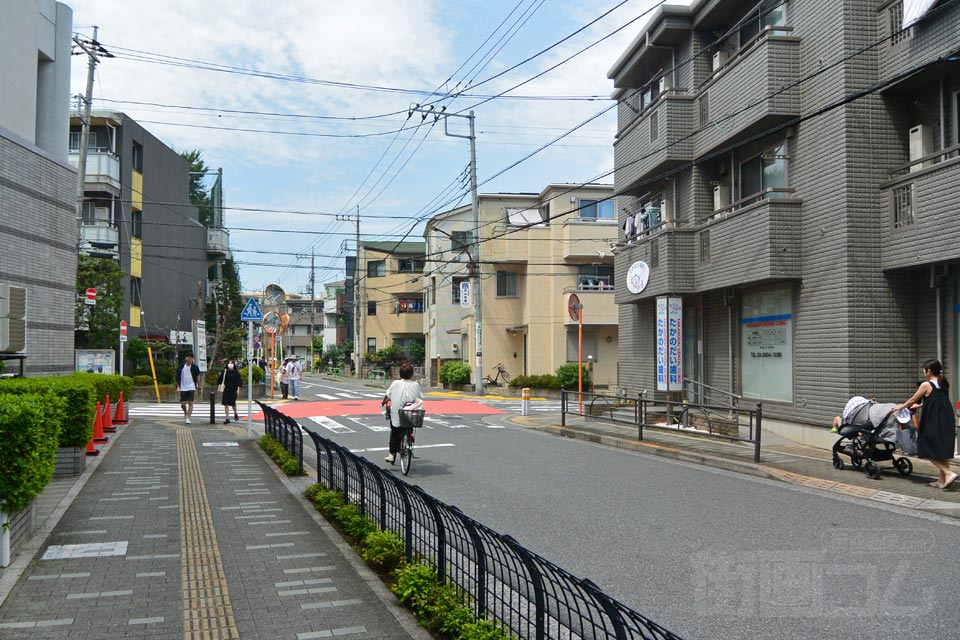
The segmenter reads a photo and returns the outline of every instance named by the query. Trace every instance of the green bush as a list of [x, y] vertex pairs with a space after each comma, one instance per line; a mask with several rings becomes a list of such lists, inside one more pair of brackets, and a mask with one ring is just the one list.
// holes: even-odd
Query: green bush
[[156, 372], [158, 383], [163, 384], [169, 384], [174, 383], [176, 368], [172, 366], [156, 366]]
[[461, 629], [466, 625], [475, 622], [472, 610], [463, 604], [464, 596], [462, 590], [450, 583], [438, 583], [436, 569], [424, 564], [410, 564], [401, 566], [396, 572], [397, 581], [394, 590], [400, 602], [408, 605], [420, 621], [430, 630], [456, 638], [460, 636]]
[[[51, 394], [66, 401], [62, 406], [63, 415], [58, 418], [61, 425], [58, 443], [60, 447], [85, 447], [92, 435], [95, 416], [95, 388], [87, 378], [70, 376], [53, 376], [47, 377], [4, 379], [0, 380], [0, 394], [20, 395], [31, 394]], [[101, 374], [83, 374], [87, 376], [112, 377]]]
[[482, 619], [477, 621], [468, 623], [461, 627], [460, 640], [508, 640], [514, 638], [492, 621], [486, 619]]
[[95, 400], [104, 403], [106, 398], [109, 396], [112, 406], [115, 405], [119, 398], [120, 392], [123, 392], [125, 397], [129, 397], [133, 384], [133, 379], [126, 376], [98, 374], [81, 372], [76, 372], [72, 376], [91, 384], [95, 390]]
[[389, 573], [393, 571], [404, 561], [405, 547], [403, 540], [391, 531], [375, 530], [366, 535], [363, 542], [362, 558], [370, 565], [382, 572]]
[[467, 363], [455, 360], [450, 360], [442, 363], [439, 372], [440, 382], [455, 385], [468, 383], [470, 379], [471, 369]]
[[[253, 382], [258, 383], [263, 382], [265, 378], [265, 373], [263, 369], [257, 365], [253, 365]], [[244, 366], [239, 371], [243, 384], [246, 384], [248, 377], [248, 367]]]
[[264, 434], [259, 441], [259, 445], [284, 472], [287, 476], [300, 476], [305, 475], [300, 469], [299, 460], [286, 451], [280, 443], [269, 434]]
[[66, 413], [65, 400], [49, 392], [41, 394], [6, 395], [0, 402], [0, 468], [4, 469], [0, 476], [0, 502], [8, 513], [15, 513], [25, 508], [35, 496], [41, 492], [53, 476], [62, 416]]
[[362, 515], [359, 506], [353, 504], [349, 504], [340, 508], [337, 513], [337, 520], [341, 525], [345, 533], [354, 538], [361, 541], [365, 539], [367, 535], [377, 530], [376, 525], [371, 521]]
[[552, 374], [544, 374], [542, 375], [530, 375], [526, 376], [522, 375], [514, 377], [510, 383], [510, 387], [515, 388], [548, 389], [560, 389], [560, 383], [556, 376]]
[[135, 375], [133, 378], [133, 386], [153, 386], [153, 379], [151, 375]]
[[[571, 390], [578, 390], [578, 365], [575, 363], [569, 363], [560, 366], [556, 372], [556, 376], [562, 389]], [[589, 389], [591, 383], [588, 369], [582, 366], [582, 385], [584, 390]]]

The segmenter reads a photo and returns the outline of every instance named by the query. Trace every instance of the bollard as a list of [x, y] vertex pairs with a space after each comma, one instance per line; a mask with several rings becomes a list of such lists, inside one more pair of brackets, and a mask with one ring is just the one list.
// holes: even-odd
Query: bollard
[[529, 416], [530, 412], [530, 388], [523, 388], [521, 398], [521, 416]]
[[215, 391], [210, 391], [210, 402], [209, 400], [210, 407], [210, 424], [216, 424], [215, 408], [216, 410], [215, 403]]

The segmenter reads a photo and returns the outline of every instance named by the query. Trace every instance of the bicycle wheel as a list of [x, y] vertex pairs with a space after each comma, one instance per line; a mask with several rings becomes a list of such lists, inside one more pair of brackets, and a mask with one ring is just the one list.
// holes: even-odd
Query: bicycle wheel
[[401, 466], [401, 470], [404, 476], [408, 475], [412, 464], [413, 454], [413, 441], [412, 432], [409, 430], [401, 436], [401, 449], [399, 453]]
[[505, 369], [501, 369], [500, 372], [500, 378], [501, 376], [505, 384], [509, 384], [511, 380], [510, 376]]

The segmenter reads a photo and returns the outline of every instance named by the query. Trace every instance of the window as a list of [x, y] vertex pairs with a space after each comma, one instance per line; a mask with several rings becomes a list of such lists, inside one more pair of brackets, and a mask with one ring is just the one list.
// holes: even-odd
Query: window
[[497, 271], [496, 281], [497, 285], [497, 297], [515, 297], [518, 295], [517, 288], [517, 273], [509, 271]]
[[[598, 334], [596, 330], [583, 329], [582, 356], [583, 367], [587, 367], [588, 357], [592, 355], [594, 364], [598, 361]], [[577, 327], [568, 327], [566, 345], [566, 358], [568, 362], [576, 363], [578, 361], [579, 333]]]
[[592, 199], [579, 199], [579, 216], [580, 220], [594, 221], [599, 220], [615, 220], [615, 212], [614, 201], [611, 199], [601, 201]]
[[451, 300], [452, 304], [459, 305], [461, 302], [461, 283], [469, 280], [466, 278], [454, 278], [452, 284], [452, 296]]
[[741, 312], [741, 348], [742, 368], [741, 379], [742, 393], [745, 397], [787, 402], [793, 402], [792, 293], [790, 288], [784, 287], [746, 292], [743, 297]]
[[914, 182], [906, 185], [894, 188], [892, 192], [893, 225], [894, 229], [900, 229], [914, 224]]
[[739, 33], [739, 46], [745, 46], [766, 27], [782, 26], [786, 25], [784, 0], [763, 0], [758, 10], [753, 12], [743, 20]]
[[528, 208], [505, 208], [508, 224], [514, 226], [544, 226], [544, 210], [538, 207], [532, 207]]
[[367, 338], [367, 354], [373, 354], [377, 352], [376, 343], [376, 338]]
[[140, 307], [141, 306], [141, 279], [137, 277], [130, 277], [130, 305]]
[[657, 140], [659, 132], [659, 111], [654, 111], [650, 116], [650, 141], [654, 142]]
[[133, 238], [142, 238], [142, 212], [133, 210], [131, 213], [131, 229], [130, 233]]
[[139, 143], [133, 141], [131, 161], [133, 169], [141, 173], [143, 172], [143, 146]]
[[473, 242], [473, 235], [471, 231], [453, 231], [451, 234], [451, 250], [456, 253], [463, 252], [468, 252]]
[[402, 273], [417, 272], [422, 272], [424, 267], [424, 260], [415, 258], [406, 258], [404, 259], [398, 259], [398, 271]]
[[699, 99], [699, 120], [701, 127], [709, 123], [709, 93], [704, 93]]
[[377, 301], [368, 301], [367, 306], [367, 316], [373, 316], [377, 315]]
[[434, 277], [431, 277], [431, 304], [436, 305], [437, 281], [435, 275]]
[[700, 263], [705, 263], [710, 261], [710, 234], [709, 230], [705, 230], [700, 233], [699, 244], [699, 259]]
[[759, 194], [769, 189], [784, 189], [787, 185], [787, 158], [783, 144], [740, 164], [740, 186], [739, 199]]
[[397, 299], [397, 313], [423, 313], [423, 304], [422, 300], [416, 299]]
[[614, 269], [612, 266], [596, 265], [580, 265], [578, 268], [578, 276], [577, 289], [580, 291], [613, 291], [613, 286]]
[[367, 262], [367, 277], [384, 277], [386, 274], [386, 260], [372, 260]]
[[890, 32], [889, 44], [893, 46], [909, 38], [913, 28], [903, 29], [903, 1], [897, 2], [888, 9]]

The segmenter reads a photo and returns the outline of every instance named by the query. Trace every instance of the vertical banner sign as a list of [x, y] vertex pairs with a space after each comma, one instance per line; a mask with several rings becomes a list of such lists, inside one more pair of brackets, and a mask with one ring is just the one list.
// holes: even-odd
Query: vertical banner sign
[[682, 349], [682, 298], [666, 297], [657, 297], [656, 302], [656, 337], [657, 359], [657, 391], [681, 391], [683, 386]]
[[469, 308], [472, 306], [470, 282], [466, 281], [460, 283], [460, 306], [463, 308]]
[[206, 338], [205, 333], [205, 321], [199, 320], [193, 320], [194, 353], [196, 362], [201, 372], [207, 372]]

